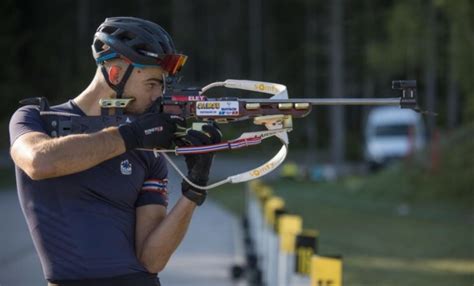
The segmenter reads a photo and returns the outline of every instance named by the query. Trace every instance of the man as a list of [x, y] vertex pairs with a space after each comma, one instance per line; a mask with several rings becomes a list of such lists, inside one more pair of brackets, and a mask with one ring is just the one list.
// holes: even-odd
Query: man
[[[135, 148], [169, 148], [175, 140], [176, 144], [201, 145], [218, 143], [221, 135], [215, 127], [206, 124], [201, 132], [190, 130], [184, 138], [177, 139], [174, 133], [183, 122], [182, 118], [147, 111], [162, 94], [166, 78], [175, 74], [184, 62], [184, 58], [176, 53], [173, 42], [167, 32], [155, 23], [131, 17], [107, 18], [97, 30], [92, 47], [98, 68], [94, 78], [88, 87], [74, 99], [49, 109], [54, 113], [78, 116], [97, 116], [101, 114], [98, 100], [114, 98], [134, 98], [124, 111], [138, 117], [134, 122], [105, 128], [97, 132], [54, 137], [48, 131], [51, 124], [35, 105], [27, 105], [16, 111], [10, 122], [11, 155], [16, 165], [16, 176], [20, 202], [34, 243], [40, 258], [45, 277], [51, 285], [159, 285], [156, 275], [162, 270], [184, 236], [196, 205], [202, 204], [207, 193], [182, 182], [183, 195], [169, 213], [166, 213], [167, 199], [167, 168], [162, 158], [155, 158], [151, 152], [139, 151]], [[212, 154], [187, 156], [188, 178], [199, 185], [207, 184]]]

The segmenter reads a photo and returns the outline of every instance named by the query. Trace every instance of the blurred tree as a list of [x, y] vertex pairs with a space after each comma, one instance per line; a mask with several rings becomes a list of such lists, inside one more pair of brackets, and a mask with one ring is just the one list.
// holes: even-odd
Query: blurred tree
[[[90, 53], [90, 49], [87, 49], [87, 53], [83, 52], [91, 45], [91, 35], [89, 34], [90, 20], [90, 0], [76, 0], [76, 32], [77, 30], [76, 39], [77, 45], [73, 46], [76, 50], [74, 54], [75, 54], [75, 68], [74, 72], [77, 74], [86, 74], [92, 70], [91, 67], [93, 63]], [[89, 76], [92, 77], [92, 74]]]
[[263, 37], [262, 8], [262, 0], [254, 0], [249, 2], [248, 9], [249, 33], [249, 37], [248, 41], [250, 69], [250, 78], [258, 80], [259, 79], [263, 79]]
[[[330, 28], [330, 52], [330, 64], [329, 68], [330, 78], [330, 91], [331, 97], [338, 98], [344, 97], [344, 69], [343, 58], [344, 54], [343, 37], [343, 0], [332, 0], [330, 6], [330, 13], [331, 17]], [[331, 144], [331, 158], [332, 162], [336, 167], [339, 171], [345, 159], [345, 141], [344, 112], [344, 108], [339, 106], [340, 107], [331, 107], [330, 116]]]
[[199, 19], [195, 19], [195, 9], [194, 4], [184, 0], [176, 0], [171, 2], [172, 3], [171, 10], [171, 30], [170, 32], [177, 48], [182, 52], [188, 56], [188, 59], [185, 66], [182, 71], [181, 75], [185, 76], [187, 81], [194, 82], [199, 78], [199, 69], [203, 68], [200, 64], [200, 57], [196, 50], [198, 46], [205, 45], [204, 39], [198, 33], [197, 27]]
[[458, 125], [460, 117], [459, 113], [460, 109], [459, 104], [459, 89], [458, 87], [459, 83], [457, 74], [458, 66], [458, 61], [456, 60], [457, 44], [455, 37], [457, 30], [453, 22], [451, 22], [449, 26], [449, 36], [448, 59], [448, 68], [447, 77], [448, 83], [447, 92], [447, 125], [449, 129], [452, 129]]
[[[436, 0], [436, 4], [446, 16], [449, 27], [449, 41], [444, 41], [449, 45], [448, 52], [448, 74], [446, 77], [448, 80], [448, 126], [453, 127], [457, 125], [459, 118], [457, 106], [462, 102], [464, 119], [467, 122], [474, 122], [474, 81], [473, 81], [474, 67], [474, 5], [472, 1], [468, 0], [446, 1], [448, 0]], [[461, 92], [463, 96], [460, 96]]]
[[[201, 1], [197, 2], [140, 0], [135, 3], [119, 0], [106, 0], [93, 3], [89, 0], [17, 1], [5, 0], [0, 3], [3, 27], [0, 50], [6, 56], [0, 71], [0, 91], [7, 104], [0, 106], [5, 121], [16, 107], [18, 99], [31, 96], [47, 96], [53, 103], [76, 96], [90, 80], [95, 68], [90, 52], [91, 39], [97, 25], [110, 16], [137, 16], [156, 21], [171, 32], [178, 49], [190, 57], [182, 73], [185, 84], [200, 85], [227, 77], [259, 79], [285, 83], [293, 97], [310, 96], [326, 97], [331, 96], [390, 96], [387, 83], [396, 78], [418, 78], [423, 107], [433, 107], [442, 115], [436, 119], [439, 123], [452, 127], [474, 120], [474, 88], [472, 79], [474, 60], [473, 2], [469, 0], [391, 0], [337, 1], [307, 0], [291, 1], [277, 0], [239, 1]], [[351, 149], [346, 151], [337, 142], [348, 137], [360, 142], [361, 111], [355, 108], [345, 109], [344, 113], [319, 107], [308, 119], [308, 123], [295, 124], [294, 143], [307, 142], [311, 146], [331, 148], [334, 161], [342, 161], [347, 157], [353, 158]]]
[[[317, 10], [314, 1], [306, 0], [305, 25], [304, 58], [304, 93], [305, 97], [318, 97], [319, 93], [317, 91], [317, 67], [316, 69], [317, 61], [316, 59], [317, 55], [316, 41], [317, 33]], [[316, 113], [313, 112], [308, 115], [306, 122], [307, 152], [307, 156], [306, 158], [307, 164], [311, 164], [317, 161], [315, 157], [316, 153], [317, 134], [316, 125]]]
[[[474, 34], [472, 21], [474, 14], [471, 1], [467, 0], [452, 1], [440, 0], [401, 0], [395, 2], [389, 11], [386, 23], [386, 38], [382, 38], [368, 45], [367, 52], [370, 66], [381, 76], [387, 76], [407, 78], [420, 78], [420, 74], [424, 74], [423, 80], [419, 81], [420, 93], [426, 95], [420, 99], [423, 106], [442, 114], [440, 121], [447, 115], [447, 126], [454, 126], [460, 115], [455, 105], [464, 102], [463, 107], [464, 121], [474, 121], [474, 88], [472, 78], [474, 59]], [[447, 102], [447, 110], [437, 110], [436, 101]], [[441, 86], [447, 86], [447, 94], [438, 92]], [[429, 125], [433, 127], [435, 118], [428, 117]], [[442, 33], [447, 30], [446, 35]]]
[[[424, 78], [426, 91], [424, 92], [426, 100], [426, 104], [425, 108], [428, 110], [436, 110], [437, 80], [437, 63], [438, 65], [437, 56], [437, 48], [438, 42], [436, 41], [437, 35], [437, 21], [436, 17], [437, 11], [432, 1], [428, 1], [423, 8], [426, 12], [427, 16], [423, 26], [425, 27], [424, 35], [423, 48], [425, 57], [424, 58]], [[427, 127], [429, 135], [433, 135], [435, 131], [435, 116], [428, 116], [427, 119], [428, 124]]]
[[18, 100], [26, 93], [31, 92], [24, 80], [20, 64], [23, 50], [22, 47], [29, 36], [22, 28], [21, 22], [23, 15], [14, 0], [0, 1], [0, 18], [2, 22], [2, 37], [0, 37], [0, 53], [4, 56], [2, 60], [3, 62], [0, 71], [0, 92], [3, 104], [0, 105], [0, 118], [9, 117], [14, 109], [18, 104]]

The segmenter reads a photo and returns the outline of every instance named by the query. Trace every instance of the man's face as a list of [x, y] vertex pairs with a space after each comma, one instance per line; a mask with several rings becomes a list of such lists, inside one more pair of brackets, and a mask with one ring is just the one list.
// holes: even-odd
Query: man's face
[[125, 109], [127, 113], [134, 114], [143, 114], [157, 99], [163, 95], [163, 81], [165, 72], [159, 67], [147, 67], [145, 68], [135, 68], [129, 78], [125, 86], [124, 93], [124, 97], [136, 98]]

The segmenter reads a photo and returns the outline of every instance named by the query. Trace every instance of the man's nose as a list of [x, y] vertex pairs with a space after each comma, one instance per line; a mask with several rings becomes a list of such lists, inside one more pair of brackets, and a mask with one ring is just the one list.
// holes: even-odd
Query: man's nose
[[152, 99], [153, 102], [157, 100], [158, 98], [162, 97], [162, 93], [160, 91], [159, 93], [152, 95], [151, 99]]

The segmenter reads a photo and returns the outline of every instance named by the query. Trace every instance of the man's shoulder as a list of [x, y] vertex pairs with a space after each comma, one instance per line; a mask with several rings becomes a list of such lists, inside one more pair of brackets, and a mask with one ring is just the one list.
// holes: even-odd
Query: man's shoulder
[[10, 124], [25, 122], [39, 118], [40, 114], [40, 107], [37, 105], [24, 105], [20, 107], [12, 114], [12, 115], [10, 119]]
[[47, 133], [48, 128], [45, 124], [43, 116], [44, 116], [44, 112], [48, 112], [59, 115], [62, 114], [71, 114], [80, 115], [81, 112], [75, 109], [75, 107], [69, 101], [62, 104], [57, 105], [49, 107], [41, 108], [41, 103], [37, 104], [30, 104], [24, 105], [18, 108], [13, 114], [10, 119], [9, 126], [9, 131], [12, 145], [17, 138], [26, 133], [34, 131], [38, 132]]
[[55, 105], [50, 107], [50, 110], [54, 112], [64, 113], [68, 113], [76, 115], [84, 115], [84, 114], [80, 108], [72, 101], [74, 100], [69, 100], [61, 104]]
[[41, 110], [41, 108], [39, 104], [29, 104], [20, 106], [13, 114], [12, 117], [13, 117], [18, 114], [31, 114], [29, 113], [40, 115], [40, 113], [44, 111], [61, 112], [77, 114], [81, 114], [82, 113], [77, 107], [72, 104], [71, 100], [68, 101], [57, 105], [56, 105], [48, 107], [43, 110]]
[[40, 111], [40, 107], [37, 105], [23, 105], [16, 109], [16, 110], [13, 115], [20, 113], [38, 113], [38, 115]]

